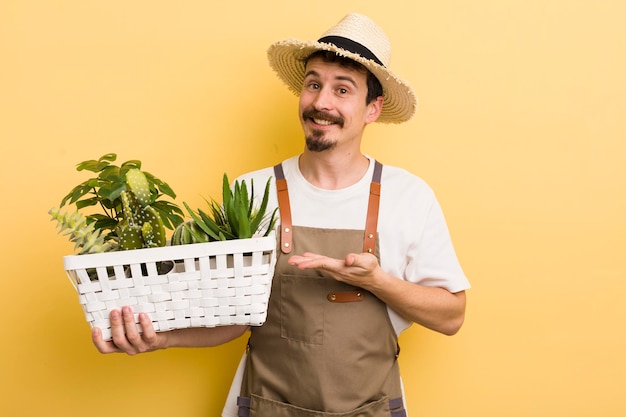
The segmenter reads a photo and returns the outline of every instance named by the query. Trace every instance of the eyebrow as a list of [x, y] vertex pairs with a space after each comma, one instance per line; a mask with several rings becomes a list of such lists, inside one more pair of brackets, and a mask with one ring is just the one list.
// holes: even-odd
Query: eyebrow
[[[353, 86], [358, 87], [358, 86], [356, 82], [353, 77], [347, 76], [341, 76], [341, 75], [334, 78], [337, 79], [335, 80], [346, 81], [352, 84]], [[305, 73], [304, 77], [305, 79], [310, 76], [318, 77], [321, 75], [314, 70], [310, 70]]]

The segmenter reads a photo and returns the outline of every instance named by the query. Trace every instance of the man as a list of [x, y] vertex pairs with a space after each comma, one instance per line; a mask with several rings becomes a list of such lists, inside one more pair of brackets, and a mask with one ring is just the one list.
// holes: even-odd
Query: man
[[[381, 29], [365, 15], [349, 14], [315, 43], [291, 40], [274, 43], [267, 52], [271, 66], [292, 90], [300, 95], [299, 114], [306, 141], [304, 152], [277, 165], [242, 176], [241, 180], [263, 183], [270, 177], [275, 177], [272, 205], [280, 207], [279, 252], [265, 325], [252, 328], [248, 348], [235, 377], [223, 415], [276, 417], [333, 415], [338, 416], [406, 416], [398, 363], [398, 335], [413, 322], [447, 335], [455, 334], [463, 324], [468, 284], [456, 257], [442, 212], [431, 189], [419, 178], [399, 168], [383, 166], [359, 150], [365, 127], [372, 122], [399, 123], [411, 119], [417, 104], [412, 88], [388, 69], [391, 46]], [[243, 326], [186, 329], [155, 334], [147, 315], [139, 314], [144, 333], [138, 335], [130, 309], [111, 312], [113, 342], [103, 342], [99, 330], [94, 328], [93, 341], [101, 353], [124, 352], [131, 354], [175, 346], [212, 346], [229, 341], [247, 331]]]

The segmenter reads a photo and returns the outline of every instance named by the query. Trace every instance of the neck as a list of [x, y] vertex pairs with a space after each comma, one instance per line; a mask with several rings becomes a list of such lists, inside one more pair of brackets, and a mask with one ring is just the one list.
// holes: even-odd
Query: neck
[[302, 174], [307, 181], [318, 188], [334, 190], [345, 188], [354, 184], [360, 180], [367, 171], [369, 166], [369, 160], [361, 153], [345, 154], [341, 155], [331, 152], [312, 152], [305, 149], [299, 160], [299, 167]]

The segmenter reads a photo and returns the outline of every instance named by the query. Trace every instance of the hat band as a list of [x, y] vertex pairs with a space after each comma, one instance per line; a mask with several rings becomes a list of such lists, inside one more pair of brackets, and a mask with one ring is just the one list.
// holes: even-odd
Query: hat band
[[347, 38], [339, 36], [327, 36], [319, 39], [318, 38], [318, 42], [323, 43], [328, 43], [336, 46], [337, 47], [359, 55], [362, 57], [373, 61], [379, 65], [385, 67], [385, 65], [377, 58], [375, 54], [371, 52], [368, 48], [359, 43]]

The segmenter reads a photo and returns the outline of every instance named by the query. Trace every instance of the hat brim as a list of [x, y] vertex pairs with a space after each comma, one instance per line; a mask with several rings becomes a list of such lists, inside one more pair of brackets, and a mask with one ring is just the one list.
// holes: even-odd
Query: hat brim
[[417, 98], [410, 84], [396, 76], [391, 70], [359, 55], [340, 48], [332, 44], [312, 41], [303, 41], [295, 39], [289, 39], [274, 43], [269, 48], [267, 53], [270, 66], [294, 93], [299, 95], [304, 82], [305, 60], [313, 53], [317, 51], [330, 51], [360, 63], [376, 76], [383, 88], [384, 105], [377, 122], [384, 123], [401, 123], [409, 120], [417, 110]]

